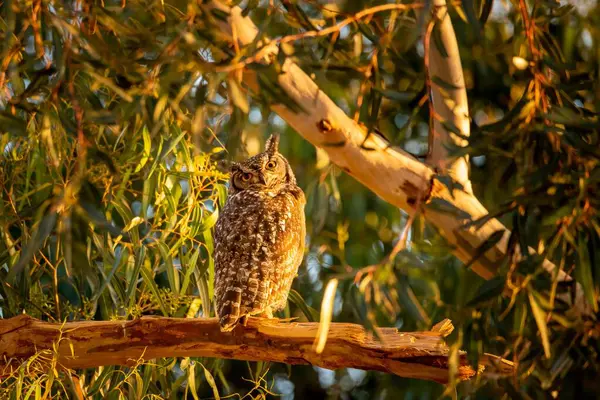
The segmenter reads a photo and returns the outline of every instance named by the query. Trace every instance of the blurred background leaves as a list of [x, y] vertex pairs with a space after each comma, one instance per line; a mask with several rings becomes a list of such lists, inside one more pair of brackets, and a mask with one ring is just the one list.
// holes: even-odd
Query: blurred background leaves
[[[30, 1], [2, 0], [0, 7], [0, 317], [7, 318], [24, 313], [49, 321], [129, 319], [150, 314], [183, 317], [212, 316], [213, 274], [211, 228], [226, 197], [227, 163], [257, 153], [270, 133], [282, 132], [281, 152], [290, 160], [307, 198], [308, 249], [288, 308], [278, 316], [317, 320], [325, 281], [339, 279], [332, 320], [397, 327], [403, 330], [426, 330], [444, 318], [452, 318], [457, 330], [447, 339], [454, 349], [466, 349], [473, 364], [484, 351], [516, 361], [519, 373], [507, 380], [479, 379], [458, 386], [458, 395], [485, 398], [597, 397], [599, 327], [596, 319], [576, 317], [555, 295], [571, 290], [541, 272], [541, 257], [530, 256], [515, 264], [508, 260], [499, 267], [498, 277], [486, 282], [451, 256], [447, 242], [421, 215], [414, 216], [401, 251], [389, 258], [410, 219], [333, 166], [324, 153], [308, 144], [267, 107], [275, 101], [293, 107], [273, 80], [285, 57], [292, 57], [343, 110], [399, 147], [419, 156], [427, 153], [429, 126], [422, 39], [429, 0], [409, 8], [370, 14], [332, 34], [288, 42], [270, 68], [249, 64], [260, 76], [261, 92], [250, 97], [237, 77], [222, 71], [255, 53], [258, 42], [245, 49], [232, 48], [199, 3], [180, 0]], [[486, 207], [512, 229], [511, 246], [532, 247], [577, 279], [596, 313], [600, 283], [600, 246], [598, 143], [600, 9], [596, 2], [474, 0], [450, 4], [468, 91], [473, 134], [466, 149], [454, 149], [455, 155], [470, 153], [474, 190]], [[0, 393], [14, 399], [19, 392], [69, 398], [79, 391], [94, 398], [212, 398], [238, 392], [243, 399], [279, 394], [284, 398], [439, 398], [445, 389], [437, 384], [358, 370], [330, 371], [318, 368], [218, 360], [163, 359], [133, 367], [107, 367], [68, 374], [49, 369], [37, 378], [22, 372], [0, 382]], [[311, 1], [237, 2], [259, 27], [261, 37], [281, 37], [329, 26], [382, 2], [369, 0], [326, 3]]]

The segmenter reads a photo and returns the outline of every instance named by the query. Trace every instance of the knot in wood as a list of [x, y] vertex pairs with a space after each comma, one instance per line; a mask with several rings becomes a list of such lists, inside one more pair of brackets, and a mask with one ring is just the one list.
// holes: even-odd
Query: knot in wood
[[333, 127], [331, 123], [328, 119], [322, 119], [317, 123], [317, 127], [321, 133], [327, 133], [332, 131], [333, 129]]

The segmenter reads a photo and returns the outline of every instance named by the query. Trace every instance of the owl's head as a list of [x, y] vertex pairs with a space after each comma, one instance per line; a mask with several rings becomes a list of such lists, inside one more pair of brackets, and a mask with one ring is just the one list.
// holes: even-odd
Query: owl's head
[[292, 170], [287, 160], [278, 152], [279, 140], [279, 135], [275, 134], [267, 139], [265, 151], [254, 156], [240, 163], [233, 163], [231, 168], [230, 181], [230, 195], [244, 190], [261, 191], [270, 191], [277, 192], [288, 184], [296, 185], [296, 180]]

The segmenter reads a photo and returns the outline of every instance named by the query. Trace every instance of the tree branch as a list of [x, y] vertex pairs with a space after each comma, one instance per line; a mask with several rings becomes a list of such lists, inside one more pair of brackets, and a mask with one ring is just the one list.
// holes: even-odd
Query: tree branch
[[[465, 192], [472, 194], [472, 186], [469, 176], [469, 160], [467, 155], [452, 161], [448, 149], [453, 146], [462, 147], [469, 145], [465, 138], [470, 136], [470, 121], [466, 88], [456, 35], [447, 8], [446, 0], [434, 0], [434, 21], [439, 31], [439, 41], [430, 41], [431, 29], [426, 37], [428, 54], [428, 81], [430, 85], [434, 116], [433, 121], [433, 138], [429, 155], [426, 161], [438, 171], [447, 173], [451, 178], [460, 184]], [[504, 252], [507, 247], [510, 233], [498, 220], [494, 219], [487, 224], [486, 238], [496, 231], [500, 231], [504, 233], [498, 245]], [[578, 282], [576, 288], [576, 298], [574, 303], [581, 313], [591, 312], [591, 308], [586, 304], [583, 291]], [[572, 281], [571, 277], [563, 271], [556, 271], [555, 265], [544, 259], [542, 267], [552, 275], [558, 272], [557, 280], [562, 281]], [[481, 207], [482, 214], [478, 218], [487, 214], [487, 210], [478, 202], [472, 204], [472, 210]], [[435, 76], [450, 86], [444, 88], [435, 83]], [[568, 295], [560, 295], [561, 301], [572, 302]], [[522, 257], [521, 250], [517, 244], [516, 253], [517, 260]], [[460, 137], [450, 130], [456, 128], [460, 133]], [[528, 248], [529, 253], [535, 253], [534, 249]], [[498, 261], [503, 257], [502, 253], [498, 255]], [[463, 247], [471, 246], [466, 241]]]
[[[303, 111], [293, 110], [283, 104], [272, 104], [270, 108], [278, 114], [303, 137], [314, 145], [323, 148], [333, 162], [386, 201], [410, 213], [418, 203], [426, 205], [422, 211], [429, 223], [434, 224], [453, 248], [453, 254], [464, 263], [470, 263], [472, 270], [485, 279], [496, 276], [498, 268], [506, 254], [510, 232], [501, 222], [493, 218], [478, 227], [464, 225], [488, 215], [488, 211], [469, 190], [451, 187], [445, 183], [447, 175], [437, 175], [431, 167], [420, 162], [401, 149], [390, 147], [388, 143], [378, 135], [370, 134], [341, 110], [289, 56], [285, 60], [277, 80], [278, 85]], [[212, 18], [212, 23], [220, 27], [224, 35], [233, 40], [232, 30], [236, 32], [238, 45], [245, 46], [255, 42], [259, 31], [250, 18], [242, 15], [240, 7], [231, 8], [217, 1], [210, 1], [204, 5], [207, 18]], [[262, 37], [261, 58], [257, 62], [269, 63], [279, 51], [277, 43]], [[581, 286], [577, 283], [574, 303], [574, 309], [580, 314], [590, 313]], [[244, 69], [244, 83], [252, 90], [261, 90], [254, 70]], [[558, 271], [553, 263], [545, 259], [542, 267], [552, 274], [558, 273], [558, 281], [571, 281], [571, 277], [562, 270]], [[478, 249], [498, 230], [504, 234], [499, 241], [482, 255], [478, 255]], [[459, 118], [459, 126], [467, 118], [464, 114], [451, 112], [455, 118]], [[570, 296], [566, 295], [561, 298], [571, 304]], [[218, 10], [219, 17], [212, 15], [214, 9]], [[221, 15], [228, 15], [227, 19], [221, 19]], [[464, 180], [464, 171], [460, 175]]]
[[[356, 324], [332, 323], [329, 333], [327, 345], [320, 355], [312, 349], [319, 323], [289, 323], [250, 317], [247, 327], [239, 326], [230, 334], [221, 333], [217, 319], [187, 319], [156, 317], [145, 317], [130, 321], [82, 321], [62, 324], [43, 322], [25, 315], [3, 320], [0, 330], [0, 377], [12, 374], [24, 360], [37, 355], [36, 361], [48, 360], [55, 356], [60, 366], [71, 369], [87, 368], [108, 365], [134, 365], [140, 362], [163, 357], [211, 357], [255, 361], [269, 361], [290, 364], [307, 364], [333, 369], [348, 367], [388, 372], [404, 377], [423, 379], [446, 383], [448, 379], [448, 347], [441, 337], [452, 329], [423, 332], [400, 333], [394, 328], [382, 328], [378, 330], [381, 340], [377, 340], [362, 327]], [[488, 356], [479, 368], [506, 374], [513, 371], [512, 362]], [[461, 380], [469, 379], [476, 374], [462, 353], [460, 357], [459, 376]], [[445, 320], [443, 326], [448, 327], [449, 321]]]
[[[427, 63], [428, 81], [430, 85], [431, 99], [433, 106], [433, 127], [432, 136], [427, 163], [436, 168], [440, 172], [445, 172], [461, 185], [469, 193], [473, 193], [469, 176], [469, 165], [468, 156], [461, 157], [455, 160], [451, 160], [448, 153], [448, 149], [453, 146], [463, 147], [469, 144], [465, 138], [470, 135], [470, 125], [467, 96], [459, 50], [454, 30], [448, 12], [445, 0], [434, 0], [434, 19], [431, 23], [437, 27], [429, 30], [426, 36], [428, 55]], [[434, 29], [438, 29], [440, 42], [430, 40]], [[462, 138], [451, 132], [444, 124], [449, 124], [460, 132]], [[442, 87], [436, 83], [436, 77], [450, 86]], [[438, 48], [441, 43], [443, 49]]]

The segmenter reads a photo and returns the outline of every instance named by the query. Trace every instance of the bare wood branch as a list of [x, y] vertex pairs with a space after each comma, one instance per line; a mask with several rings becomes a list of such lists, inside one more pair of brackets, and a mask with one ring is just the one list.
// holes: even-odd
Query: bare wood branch
[[[463, 147], [468, 145], [466, 138], [470, 136], [470, 121], [466, 88], [456, 35], [447, 8], [446, 0], [434, 0], [434, 21], [439, 32], [439, 41], [432, 41], [428, 47], [428, 80], [431, 85], [431, 98], [434, 112], [431, 148], [426, 162], [438, 171], [446, 173], [463, 187], [464, 192], [472, 194], [472, 185], [469, 175], [469, 160], [467, 156], [452, 160], [447, 150], [453, 146]], [[507, 247], [510, 233], [498, 220], [494, 219], [482, 227], [481, 233], [488, 238], [497, 230], [505, 233], [497, 246], [504, 251]], [[543, 268], [552, 275], [558, 272], [557, 281], [570, 281], [573, 279], [563, 271], [557, 271], [553, 263], [544, 259]], [[589, 313], [591, 310], [585, 302], [583, 291], [577, 283], [575, 303], [580, 312]], [[479, 242], [471, 243], [468, 237], [457, 236], [456, 241], [464, 240], [458, 251], [467, 250], [466, 258], [479, 246]], [[476, 219], [488, 213], [478, 201], [472, 203], [468, 209], [481, 211], [479, 216], [472, 215]], [[434, 82], [434, 76], [449, 85], [443, 88]], [[521, 258], [521, 250], [518, 245], [516, 251], [517, 260]], [[503, 252], [494, 254], [497, 261], [504, 256]], [[560, 296], [563, 301], [570, 302], [570, 297]], [[450, 130], [456, 128], [460, 133], [460, 137]], [[527, 249], [530, 253], [534, 253], [534, 249]], [[491, 263], [490, 270], [494, 270]]]
[[[211, 357], [255, 361], [269, 361], [290, 364], [307, 364], [333, 369], [349, 367], [387, 372], [401, 376], [446, 383], [448, 379], [448, 347], [441, 338], [448, 329], [425, 332], [400, 333], [394, 328], [379, 328], [380, 342], [357, 324], [332, 323], [323, 353], [317, 354], [313, 347], [319, 323], [302, 323], [250, 318], [246, 327], [240, 326], [228, 334], [221, 333], [217, 319], [187, 319], [156, 317], [146, 317], [130, 321], [84, 321], [61, 324], [44, 322], [24, 315], [3, 321], [0, 330], [0, 376], [10, 375], [26, 359], [44, 352], [55, 356], [62, 367], [72, 369], [95, 367], [106, 365], [134, 365], [141, 361], [164, 357]], [[470, 367], [464, 353], [460, 357], [459, 376], [463, 381], [472, 377], [477, 373]], [[511, 373], [513, 368], [509, 361], [503, 360], [499, 364], [501, 373]], [[449, 321], [444, 321], [444, 326], [451, 325]]]
[[[430, 142], [431, 147], [427, 159], [427, 163], [440, 171], [446, 173], [463, 186], [465, 191], [472, 193], [471, 183], [469, 177], [469, 168], [468, 155], [451, 161], [447, 149], [452, 146], [464, 147], [468, 144], [466, 139], [470, 134], [470, 124], [466, 89], [458, 45], [445, 0], [434, 0], [434, 21], [439, 33], [439, 41], [429, 41], [428, 66], [429, 81], [431, 85], [431, 99], [434, 111], [432, 132], [433, 138]], [[444, 124], [449, 124], [459, 131], [463, 138], [451, 132]], [[443, 88], [436, 83], [435, 77], [449, 85]]]
[[[345, 114], [291, 58], [286, 58], [277, 79], [279, 85], [285, 92], [303, 111], [295, 111], [281, 104], [274, 104], [270, 107], [308, 141], [326, 151], [330, 160], [386, 201], [410, 213], [418, 203], [426, 205], [422, 211], [429, 223], [433, 224], [453, 247], [453, 254], [462, 261], [471, 264], [471, 269], [486, 280], [494, 277], [507, 252], [510, 231], [498, 220], [493, 218], [479, 227], [464, 225], [487, 215], [488, 211], [470, 191], [457, 188], [449, 188], [430, 166], [420, 162], [403, 150], [392, 147], [380, 136], [366, 132], [360, 125]], [[213, 9], [218, 9], [220, 13], [228, 15], [227, 21], [215, 17], [213, 22], [220, 27], [223, 34], [231, 39], [232, 25], [238, 34], [239, 45], [245, 46], [254, 42], [259, 32], [249, 16], [243, 16], [240, 7], [230, 8], [217, 1], [210, 1], [204, 6], [209, 18]], [[279, 49], [276, 42], [269, 42], [269, 38], [263, 38], [260, 62], [267, 63], [278, 53]], [[590, 313], [581, 286], [577, 283], [573, 310], [580, 314]], [[496, 231], [503, 232], [502, 239], [482, 255], [477, 255], [477, 250]], [[572, 281], [571, 277], [563, 271], [558, 271], [554, 264], [545, 259], [543, 266], [550, 274], [557, 274], [558, 281]], [[252, 90], [260, 90], [255, 71], [244, 69], [244, 84]], [[453, 115], [461, 121], [468, 117], [459, 113]], [[564, 296], [562, 300], [570, 302], [569, 296]]]

